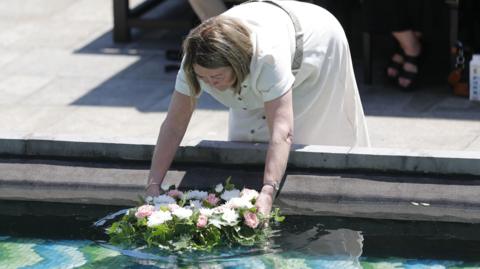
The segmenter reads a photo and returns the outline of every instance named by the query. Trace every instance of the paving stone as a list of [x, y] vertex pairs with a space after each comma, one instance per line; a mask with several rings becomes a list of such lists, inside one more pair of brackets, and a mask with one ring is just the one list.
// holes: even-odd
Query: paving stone
[[29, 75], [51, 75], [69, 77], [82, 77], [86, 78], [93, 77], [100, 77], [106, 79], [115, 77], [120, 73], [128, 68], [139, 60], [139, 56], [111, 55], [102, 55], [76, 54], [65, 50], [43, 49], [36, 49], [25, 53], [13, 62], [4, 66], [2, 72], [8, 75], [18, 74]]
[[54, 78], [46, 85], [40, 89], [34, 92], [26, 98], [22, 99], [19, 103], [26, 106], [68, 106], [74, 103], [93, 90], [94, 90], [105, 82], [105, 78], [92, 78], [70, 77], [64, 77], [58, 76]]
[[0, 3], [0, 20], [35, 20], [39, 19], [43, 20], [52, 16], [57, 13], [62, 12], [66, 8], [76, 2], [76, 0], [50, 0], [47, 5], [44, 0], [39, 0], [19, 1], [17, 0], [2, 0]]
[[154, 104], [170, 94], [174, 87], [161, 87], [170, 82], [166, 82], [157, 80], [139, 80], [117, 79], [111, 79], [113, 80], [108, 80], [97, 86], [80, 98], [72, 102], [71, 105], [88, 106], [111, 107], [133, 107], [141, 111], [148, 111], [152, 106]]
[[123, 137], [136, 137], [142, 134], [150, 134], [151, 139], [151, 143], [155, 143], [155, 137], [158, 133], [159, 124], [147, 124], [138, 120], [143, 113], [133, 108], [114, 108], [89, 106], [80, 108], [75, 107], [71, 107], [72, 111], [65, 115], [59, 120], [52, 124], [37, 129], [37, 133], [42, 135], [49, 134], [53, 134], [55, 138], [57, 134], [70, 135], [72, 136], [77, 135], [86, 140], [98, 138], [103, 139], [109, 139], [113, 142]]
[[45, 76], [32, 76], [14, 75], [0, 81], [0, 96], [3, 96], [0, 100], [0, 104], [9, 104], [22, 103], [22, 100], [28, 99], [33, 94], [49, 83], [52, 78]]
[[0, 134], [12, 132], [18, 133], [22, 133], [26, 135], [35, 133], [42, 129], [47, 128], [62, 120], [68, 114], [76, 110], [76, 108], [62, 107], [36, 106], [1, 105], [0, 108]]
[[0, 44], [19, 49], [58, 48], [63, 48], [67, 49], [74, 48], [96, 38], [97, 36], [101, 34], [102, 24], [86, 22], [69, 22], [67, 28], [65, 22], [57, 21], [49, 21], [40, 23], [36, 23], [36, 21], [30, 21], [27, 23], [21, 23], [4, 31], [0, 32], [0, 38], [3, 40]]
[[[165, 65], [177, 63], [165, 60], [165, 49], [178, 49], [184, 34], [181, 30], [171, 33], [164, 30], [150, 31], [134, 31], [134, 39], [130, 43], [116, 44], [112, 42], [112, 1], [80, 0], [50, 0], [47, 5], [41, 0], [20, 1], [16, 0], [1, 0], [0, 5], [0, 101], [0, 136], [14, 132], [23, 136], [55, 140], [120, 141], [147, 141], [151, 144], [155, 143], [159, 128], [165, 116], [174, 86], [175, 72], [165, 73]], [[424, 87], [414, 92], [403, 92], [377, 81], [369, 86], [362, 84], [361, 67], [357, 61], [356, 70], [373, 147], [418, 151], [427, 150], [449, 150], [469, 151], [480, 150], [480, 103], [470, 102], [465, 98], [453, 96], [447, 84]], [[195, 141], [216, 140], [227, 140], [228, 109], [205, 93], [198, 101], [197, 108], [182, 144], [187, 145]], [[186, 0], [170, 3], [181, 7], [170, 15], [185, 11]], [[131, 1], [131, 6], [137, 5], [144, 0]], [[378, 68], [376, 75], [381, 76]], [[159, 13], [168, 13], [166, 9]]]
[[[144, 57], [133, 67], [127, 72], [122, 72], [122, 77], [126, 78], [135, 79], [161, 79], [166, 80], [175, 81], [178, 68], [176, 70], [175, 67], [179, 66], [179, 62], [173, 62], [169, 61], [164, 57], [166, 57], [163, 50], [160, 55], [154, 55], [150, 57]], [[169, 72], [166, 69], [169, 68], [173, 68], [175, 69]]]
[[404, 107], [409, 103], [412, 98], [413, 98], [411, 94], [407, 94], [391, 87], [379, 87], [370, 85], [370, 86], [359, 84], [359, 90], [361, 94], [362, 104], [364, 108], [364, 113], [368, 116], [399, 116], [405, 113]]
[[184, 138], [184, 142], [187, 143], [192, 140], [213, 140], [226, 141], [228, 137], [228, 114], [226, 111], [222, 112], [211, 111], [209, 110], [197, 109], [192, 117], [189, 127], [187, 130], [186, 137]]
[[[82, 0], [76, 0], [70, 5], [62, 9], [61, 12], [57, 12], [53, 17], [52, 15], [52, 20], [56, 21], [65, 22], [77, 21], [86, 22], [99, 22], [111, 24], [113, 23], [113, 18], [112, 14], [113, 6], [113, 1]], [[139, 1], [129, 1], [134, 5], [138, 4]]]
[[380, 117], [379, 117], [367, 117], [367, 122], [373, 147], [415, 149], [453, 150], [467, 150], [469, 145], [474, 137], [480, 132], [480, 123], [476, 121], [462, 120], [454, 120], [419, 118]]

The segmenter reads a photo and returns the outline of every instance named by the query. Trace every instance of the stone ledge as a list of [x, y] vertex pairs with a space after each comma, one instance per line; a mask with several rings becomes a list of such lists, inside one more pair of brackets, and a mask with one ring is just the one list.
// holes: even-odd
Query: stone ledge
[[[444, 175], [465, 175], [480, 176], [480, 152], [468, 151], [419, 151], [385, 148], [355, 148], [311, 145], [307, 146], [295, 145], [290, 157], [289, 166], [293, 168], [304, 169], [318, 169], [355, 170], [387, 172], [433, 174]], [[150, 161], [154, 145], [130, 139], [119, 142], [98, 141], [52, 140], [29, 138], [5, 138], [0, 140], [0, 155], [5, 155], [37, 157], [73, 158], [100, 160], [117, 160]], [[194, 141], [181, 145], [175, 157], [175, 162], [184, 163], [263, 165], [268, 145], [261, 143], [249, 143], [218, 141], [203, 141]]]

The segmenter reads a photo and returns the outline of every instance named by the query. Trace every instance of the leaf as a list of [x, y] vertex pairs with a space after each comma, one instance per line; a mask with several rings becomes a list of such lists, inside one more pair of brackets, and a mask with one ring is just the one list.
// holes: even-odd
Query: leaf
[[280, 214], [280, 210], [279, 208], [275, 208], [275, 209], [271, 215], [271, 216], [275, 222], [283, 222], [285, 220], [285, 216], [283, 216]]
[[170, 228], [166, 223], [160, 225], [147, 229], [147, 230], [145, 234], [145, 240], [148, 246], [167, 245], [168, 245], [168, 241], [172, 239], [173, 235], [173, 231]]
[[175, 250], [179, 251], [180, 250], [188, 250], [192, 248], [191, 245], [192, 245], [190, 241], [192, 240], [188, 234], [183, 234], [185, 235], [180, 236], [177, 240], [171, 243], [174, 249]]
[[235, 185], [230, 182], [231, 180], [231, 176], [230, 176], [226, 179], [225, 183], [224, 190], [226, 190], [230, 191], [234, 189], [235, 187]]
[[[210, 216], [206, 227], [202, 228], [197, 228], [196, 223], [199, 217], [199, 212], [195, 210], [191, 217], [183, 219], [173, 215], [173, 219], [154, 227], [147, 227], [148, 218], [136, 218], [135, 213], [139, 208], [132, 208], [119, 220], [113, 223], [106, 231], [110, 238], [110, 242], [115, 245], [134, 247], [148, 246], [173, 251], [186, 251], [197, 250], [210, 251], [216, 247], [221, 246], [232, 247], [239, 246], [250, 246], [254, 245], [261, 246], [269, 243], [272, 236], [275, 236], [275, 232], [271, 228], [280, 222], [284, 221], [285, 217], [281, 215], [279, 209], [275, 208], [270, 216], [266, 216], [257, 212], [256, 206], [248, 209], [243, 208], [235, 210], [240, 216], [249, 211], [258, 215], [260, 222], [269, 222], [273, 223], [267, 227], [253, 229], [245, 225], [243, 220], [236, 225], [225, 223], [220, 219], [220, 215]], [[235, 185], [231, 183], [231, 176], [226, 179], [223, 191], [230, 191], [235, 189]], [[181, 200], [177, 201], [178, 205], [183, 207], [187, 202], [185, 195]], [[168, 188], [174, 190], [174, 184]], [[145, 202], [144, 198], [139, 196], [140, 200]]]

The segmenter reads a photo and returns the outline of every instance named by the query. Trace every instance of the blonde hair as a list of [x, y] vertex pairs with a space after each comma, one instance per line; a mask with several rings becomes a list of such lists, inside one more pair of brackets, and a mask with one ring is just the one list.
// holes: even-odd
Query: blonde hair
[[195, 28], [190, 31], [183, 43], [184, 62], [183, 67], [192, 97], [197, 96], [200, 92], [200, 86], [193, 68], [194, 63], [206, 68], [232, 67], [236, 79], [233, 86], [234, 92], [238, 94], [241, 89], [241, 82], [246, 78], [250, 71], [250, 64], [253, 52], [249, 30], [237, 19], [221, 16], [216, 16], [205, 21]]

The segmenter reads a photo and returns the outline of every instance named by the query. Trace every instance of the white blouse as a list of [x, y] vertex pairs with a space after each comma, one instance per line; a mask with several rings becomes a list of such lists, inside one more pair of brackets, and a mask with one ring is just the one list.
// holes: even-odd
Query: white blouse
[[[201, 92], [205, 91], [221, 103], [230, 108], [229, 127], [229, 139], [237, 141], [268, 141], [270, 136], [264, 113], [264, 103], [276, 99], [292, 89], [294, 117], [294, 142], [298, 144], [310, 144], [352, 146], [368, 146], [369, 144], [365, 120], [359, 96], [346, 37], [338, 21], [329, 13], [321, 7], [307, 3], [292, 1], [281, 2], [295, 13], [298, 18], [304, 34], [304, 49], [302, 66], [295, 77], [291, 72], [291, 65], [295, 49], [295, 32], [290, 18], [286, 12], [278, 7], [267, 3], [257, 2], [235, 6], [221, 15], [233, 17], [242, 21], [251, 32], [251, 40], [253, 47], [253, 56], [250, 65], [250, 73], [243, 82], [240, 94], [235, 94], [232, 90], [218, 91], [200, 80]], [[182, 67], [177, 76], [175, 90], [186, 95], [191, 95]]]

